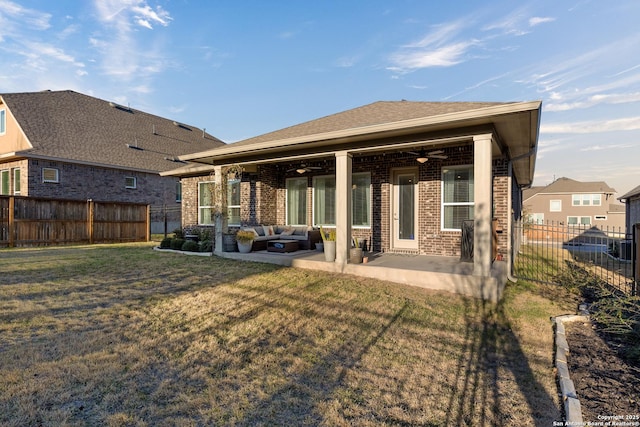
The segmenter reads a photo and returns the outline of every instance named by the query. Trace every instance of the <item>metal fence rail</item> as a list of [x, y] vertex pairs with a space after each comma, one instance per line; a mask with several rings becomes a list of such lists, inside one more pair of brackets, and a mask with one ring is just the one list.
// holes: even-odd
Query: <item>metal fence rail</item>
[[602, 228], [586, 225], [569, 225], [551, 222], [543, 223], [524, 223], [514, 225], [514, 236], [521, 241], [514, 256], [513, 272], [516, 277], [526, 280], [548, 283], [556, 283], [556, 276], [565, 266], [568, 261], [575, 262], [585, 269], [606, 282], [611, 286], [630, 295], [637, 295], [636, 281], [634, 280], [636, 252], [634, 241], [620, 228]]

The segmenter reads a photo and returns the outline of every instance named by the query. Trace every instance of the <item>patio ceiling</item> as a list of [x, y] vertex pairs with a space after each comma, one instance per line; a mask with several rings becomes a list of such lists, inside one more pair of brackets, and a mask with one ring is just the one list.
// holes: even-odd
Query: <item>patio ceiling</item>
[[533, 178], [538, 137], [541, 106], [541, 101], [527, 102], [495, 104], [472, 109], [390, 122], [290, 137], [256, 141], [248, 140], [202, 152], [180, 156], [181, 160], [200, 163], [183, 167], [164, 174], [169, 175], [185, 175], [210, 170], [212, 165], [239, 164], [253, 164], [327, 156], [336, 152], [347, 151], [353, 154], [400, 151], [423, 146], [427, 150], [439, 147], [472, 143], [474, 135], [493, 133], [492, 154], [494, 158], [505, 157], [513, 161], [513, 170], [520, 187], [527, 187], [531, 185]]

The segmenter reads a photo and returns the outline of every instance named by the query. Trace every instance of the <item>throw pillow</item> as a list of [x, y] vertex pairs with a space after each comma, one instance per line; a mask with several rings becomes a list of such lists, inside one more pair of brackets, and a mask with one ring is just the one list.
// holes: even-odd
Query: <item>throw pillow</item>
[[264, 225], [266, 226], [263, 226], [263, 231], [264, 229], [265, 236], [272, 236], [274, 235], [274, 231], [273, 226], [269, 225], [269, 226]]
[[294, 233], [294, 229], [290, 227], [286, 228], [279, 234], [282, 236], [289, 236], [293, 234]]

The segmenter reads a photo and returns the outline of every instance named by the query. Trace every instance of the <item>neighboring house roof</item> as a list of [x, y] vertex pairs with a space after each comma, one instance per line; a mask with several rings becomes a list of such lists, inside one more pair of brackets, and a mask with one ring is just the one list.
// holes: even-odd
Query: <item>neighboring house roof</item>
[[[408, 135], [429, 134], [441, 136], [445, 133], [468, 138], [468, 133], [461, 134], [461, 129], [488, 129], [496, 132], [499, 143], [505, 145], [496, 149], [498, 153], [507, 152], [509, 158], [514, 160], [513, 164], [520, 186], [528, 186], [532, 183], [539, 127], [541, 101], [504, 103], [480, 102], [435, 102], [381, 101], [310, 121], [200, 153], [181, 156], [181, 159], [208, 164], [220, 164], [239, 162], [269, 161], [293, 155], [311, 154], [339, 150], [346, 146], [351, 150], [361, 149], [376, 140], [378, 144], [393, 144], [392, 140], [400, 140]], [[170, 173], [178, 175], [190, 173], [187, 167]], [[416, 148], [425, 143], [419, 139], [415, 141]]]
[[633, 197], [640, 196], [640, 185], [630, 191], [626, 193], [622, 196], [617, 199], [620, 200], [622, 201]]
[[545, 187], [535, 187], [524, 191], [523, 194], [524, 201], [538, 194], [587, 193], [595, 193], [614, 194], [615, 190], [602, 181], [592, 182], [581, 182], [565, 177], [561, 177]]
[[[69, 90], [0, 94], [2, 100], [33, 148], [11, 153], [15, 157], [40, 158], [127, 169], [156, 172], [174, 169], [179, 164], [172, 160], [183, 154], [199, 152], [224, 145], [222, 141], [200, 129], [141, 111]], [[5, 154], [4, 159], [12, 157]], [[140, 148], [132, 149], [127, 145]]]

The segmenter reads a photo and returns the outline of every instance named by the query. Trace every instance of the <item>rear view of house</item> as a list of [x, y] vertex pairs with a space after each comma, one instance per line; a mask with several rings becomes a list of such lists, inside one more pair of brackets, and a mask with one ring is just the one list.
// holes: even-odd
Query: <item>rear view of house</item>
[[[175, 211], [172, 227], [180, 226], [181, 187], [178, 178], [160, 176], [159, 172], [170, 170], [184, 163], [177, 158], [181, 154], [199, 152], [224, 145], [220, 140], [199, 129], [122, 105], [67, 90], [0, 94], [0, 195], [12, 195], [83, 200], [144, 203], [152, 205], [152, 212]], [[157, 223], [154, 232], [160, 232], [162, 225]]]
[[[511, 240], [509, 233], [512, 222], [520, 219], [522, 189], [530, 186], [533, 179], [541, 106], [540, 101], [507, 103], [441, 102], [375, 102], [375, 103], [289, 127], [222, 147], [179, 157], [201, 165], [184, 167], [162, 174], [181, 177], [184, 191], [183, 226], [213, 226], [211, 198], [206, 195], [209, 184], [229, 179], [225, 213], [229, 226], [238, 227], [257, 224], [312, 228], [330, 227], [336, 231], [336, 265], [346, 265], [349, 259], [349, 250], [355, 238], [367, 241], [372, 251], [390, 253], [460, 257], [464, 222], [472, 225], [473, 268], [478, 287], [490, 283], [494, 258], [509, 257]], [[224, 168], [239, 164], [245, 171], [232, 177], [224, 177]], [[217, 242], [216, 251], [222, 251], [222, 245]]]

